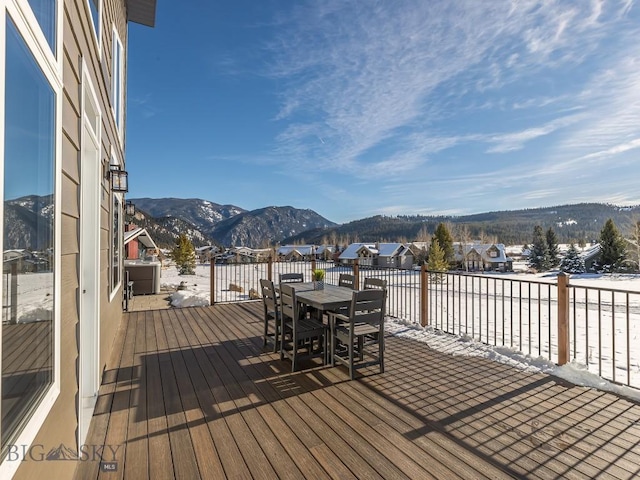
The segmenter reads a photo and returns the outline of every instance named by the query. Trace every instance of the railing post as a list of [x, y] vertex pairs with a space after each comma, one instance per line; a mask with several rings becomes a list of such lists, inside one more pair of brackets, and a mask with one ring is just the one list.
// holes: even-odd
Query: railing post
[[563, 365], [569, 363], [570, 349], [569, 326], [570, 307], [569, 302], [569, 275], [561, 271], [557, 277], [557, 306], [558, 310], [557, 314], [558, 320], [558, 365]]
[[11, 263], [10, 271], [11, 273], [10, 286], [11, 290], [10, 297], [10, 324], [17, 324], [18, 292], [18, 283], [17, 281], [18, 277], [17, 273], [18, 269], [18, 265], [15, 261]]
[[213, 258], [210, 262], [210, 305], [214, 305], [215, 301], [215, 261]]
[[316, 269], [316, 260], [314, 255], [311, 260], [311, 274], [313, 280], [313, 273]]
[[421, 267], [420, 274], [420, 290], [421, 294], [420, 301], [420, 322], [422, 327], [426, 327], [429, 323], [428, 314], [428, 299], [429, 289], [428, 280], [427, 265], [423, 263]]
[[267, 270], [267, 278], [269, 281], [273, 281], [273, 259], [270, 255], [268, 259]]
[[359, 278], [359, 267], [358, 258], [354, 259], [353, 268], [353, 274], [355, 278], [355, 290], [359, 290], [360, 289]]

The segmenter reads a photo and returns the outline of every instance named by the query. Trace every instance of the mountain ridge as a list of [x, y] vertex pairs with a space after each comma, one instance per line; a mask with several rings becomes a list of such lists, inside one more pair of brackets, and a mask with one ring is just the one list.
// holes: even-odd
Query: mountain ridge
[[163, 239], [158, 243], [168, 247], [165, 236], [168, 232], [173, 234], [186, 233], [196, 246], [212, 243], [228, 246], [240, 246], [259, 247], [279, 242], [285, 237], [302, 233], [310, 228], [330, 227], [337, 225], [309, 209], [299, 209], [289, 206], [271, 206], [249, 211], [231, 204], [222, 205], [211, 201], [194, 198], [182, 199], [169, 197], [157, 199], [144, 197], [128, 199], [136, 206], [136, 216], [127, 219], [137, 225], [146, 227], [152, 235], [159, 235]]
[[[268, 245], [290, 243], [348, 243], [352, 241], [387, 241], [414, 240], [426, 232], [432, 234], [439, 222], [449, 223], [454, 228], [462, 224], [468, 225], [471, 238], [493, 238], [502, 243], [513, 244], [530, 243], [534, 225], [541, 225], [544, 229], [553, 228], [561, 242], [594, 242], [607, 218], [612, 218], [623, 234], [634, 219], [640, 218], [640, 206], [623, 206], [594, 202], [486, 212], [463, 215], [401, 215], [391, 216], [377, 215], [337, 225], [309, 209], [298, 209], [291, 206], [269, 206], [249, 211], [237, 206], [228, 204], [224, 205], [206, 200], [165, 198], [161, 199], [142, 198], [130, 200], [142, 211], [147, 204], [152, 206], [152, 212], [165, 214], [156, 218], [166, 230], [175, 234], [180, 233], [180, 229], [193, 230], [195, 243], [209, 242], [227, 246], [237, 246], [264, 247]], [[170, 208], [173, 201], [177, 207]]]

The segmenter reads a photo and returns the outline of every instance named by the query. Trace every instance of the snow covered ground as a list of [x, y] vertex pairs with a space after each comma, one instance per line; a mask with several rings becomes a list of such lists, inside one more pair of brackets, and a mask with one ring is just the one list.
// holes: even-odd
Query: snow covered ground
[[[612, 383], [593, 373], [587, 371], [587, 366], [579, 363], [572, 363], [559, 367], [543, 357], [520, 353], [517, 349], [503, 346], [491, 346], [475, 341], [466, 335], [451, 335], [430, 327], [424, 328], [414, 323], [399, 319], [389, 318], [386, 324], [386, 331], [395, 336], [409, 338], [426, 343], [429, 347], [441, 352], [454, 355], [481, 356], [527, 371], [546, 373], [560, 377], [577, 385], [609, 391], [640, 401], [640, 390]], [[191, 276], [179, 276], [176, 268], [170, 266], [163, 268], [161, 282], [164, 287], [176, 288], [182, 283], [184, 289], [173, 293], [171, 302], [174, 307], [204, 306], [209, 304], [210, 274], [210, 265], [197, 265], [196, 274]], [[640, 276], [628, 275], [607, 275], [585, 274], [571, 277], [571, 284], [583, 286], [640, 292]], [[501, 275], [502, 278], [550, 283], [556, 283], [555, 275], [514, 273]], [[238, 299], [248, 299], [248, 286], [255, 284], [254, 279], [248, 279], [243, 292], [238, 292]], [[266, 273], [262, 271], [262, 267], [250, 266], [251, 276], [266, 278]], [[219, 280], [216, 290], [228, 290], [228, 285]], [[632, 362], [633, 374], [640, 375], [640, 366]], [[242, 279], [238, 278], [234, 281], [240, 286], [244, 285]], [[639, 344], [637, 335], [631, 339], [635, 344]]]
[[[16, 319], [18, 323], [23, 323], [53, 319], [53, 308], [54, 304], [53, 299], [53, 272], [41, 272], [39, 273], [19, 273], [15, 279], [17, 287], [16, 296], [17, 303], [15, 307]], [[11, 314], [11, 286], [12, 282], [10, 274], [4, 273], [3, 310], [3, 320], [9, 321]]]

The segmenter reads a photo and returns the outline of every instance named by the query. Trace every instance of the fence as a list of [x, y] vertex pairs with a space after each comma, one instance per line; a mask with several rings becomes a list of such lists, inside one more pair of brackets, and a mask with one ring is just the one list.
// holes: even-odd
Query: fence
[[17, 320], [18, 294], [18, 273], [18, 264], [15, 262], [5, 262], [3, 266], [3, 273], [4, 277], [2, 299], [3, 297], [3, 303], [2, 324], [15, 324]]
[[213, 303], [259, 298], [259, 278], [269, 278], [277, 282], [279, 273], [300, 272], [310, 282], [313, 268], [324, 268], [326, 283], [337, 284], [340, 273], [354, 273], [360, 286], [367, 276], [386, 280], [388, 288], [387, 315], [410, 323], [416, 323], [487, 344], [513, 349], [535, 358], [540, 357], [563, 365], [572, 360], [604, 378], [614, 382], [640, 388], [640, 292], [581, 286], [570, 284], [568, 275], [560, 274], [557, 279], [531, 281], [505, 276], [495, 276], [450, 272], [433, 273], [426, 270], [405, 270], [354, 265], [335, 265], [331, 262], [315, 261], [309, 262], [270, 262], [251, 264], [212, 265], [211, 288]]
[[429, 274], [427, 323], [437, 329], [491, 345], [512, 348], [532, 357], [540, 357], [562, 365], [572, 360], [589, 371], [615, 383], [640, 388], [640, 292], [569, 284], [569, 277], [561, 274], [555, 282], [521, 280], [508, 277], [496, 277], [455, 273]]
[[353, 265], [337, 265], [332, 262], [317, 260], [315, 261], [281, 262], [272, 262], [237, 264], [211, 264], [211, 283], [210, 287], [212, 303], [227, 302], [234, 302], [259, 298], [259, 279], [264, 278], [271, 279], [277, 283], [279, 274], [286, 273], [302, 273], [306, 281], [311, 281], [311, 273], [316, 268], [325, 270], [325, 282], [337, 285], [341, 273], [355, 274], [359, 285], [363, 285], [365, 277], [385, 279], [388, 286], [387, 311], [389, 315], [410, 322], [419, 322], [420, 317], [419, 308], [420, 271], [405, 270], [359, 266], [357, 262]]
[[569, 284], [570, 302], [571, 358], [580, 364], [586, 365], [588, 370], [614, 382], [640, 388], [640, 292], [603, 288], [588, 287]]

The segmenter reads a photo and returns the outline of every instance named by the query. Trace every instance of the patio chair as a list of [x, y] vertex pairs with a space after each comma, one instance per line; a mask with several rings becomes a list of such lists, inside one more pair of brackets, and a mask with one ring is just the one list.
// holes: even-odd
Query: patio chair
[[323, 357], [326, 353], [326, 327], [320, 320], [300, 315], [299, 304], [296, 298], [295, 290], [292, 285], [284, 283], [280, 287], [280, 295], [282, 322], [281, 339], [281, 360], [288, 356], [292, 361], [292, 372], [297, 371], [299, 360], [308, 358]]
[[342, 273], [339, 275], [338, 286], [343, 287], [354, 289], [355, 289], [355, 276], [351, 274]]
[[[380, 373], [384, 373], [384, 319], [385, 291], [377, 289], [354, 291], [348, 316], [338, 313], [329, 313], [331, 330], [331, 366], [335, 365], [336, 361], [348, 367], [350, 379], [354, 379], [355, 368], [361, 368], [379, 364]], [[364, 351], [371, 345], [377, 345], [377, 354]], [[364, 361], [367, 354], [368, 359]]]
[[279, 282], [280, 284], [289, 283], [303, 283], [304, 281], [304, 277], [302, 273], [285, 273], [283, 274], [279, 274]]
[[386, 292], [387, 284], [386, 280], [375, 278], [364, 278], [363, 290], [364, 290], [374, 289], [385, 290]]
[[[278, 298], [272, 281], [265, 279], [260, 279], [260, 284], [264, 309], [264, 325], [263, 346], [266, 347], [269, 339], [273, 339], [273, 352], [277, 352], [280, 346], [281, 324], [281, 317]], [[270, 324], [273, 320], [273, 328], [270, 328]]]

